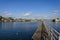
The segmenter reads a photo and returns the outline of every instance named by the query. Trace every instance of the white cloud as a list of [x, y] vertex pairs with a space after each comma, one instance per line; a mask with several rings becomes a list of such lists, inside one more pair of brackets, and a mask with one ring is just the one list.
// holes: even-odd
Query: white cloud
[[30, 16], [32, 12], [26, 12], [28, 13], [24, 13], [23, 16]]
[[6, 11], [2, 13], [4, 14], [1, 16], [6, 17], [11, 17], [12, 15], [12, 13], [10, 13]]
[[46, 18], [49, 16], [44, 16]]
[[58, 13], [54, 13], [52, 14], [56, 14]]
[[59, 10], [55, 10], [54, 9], [53, 14], [58, 14], [59, 12]]
[[54, 10], [54, 12], [59, 12], [59, 10]]
[[7, 16], [11, 16], [13, 14], [9, 13], [5, 13], [4, 15]]
[[6, 13], [2, 16], [5, 17], [11, 17], [13, 15], [10, 13]]

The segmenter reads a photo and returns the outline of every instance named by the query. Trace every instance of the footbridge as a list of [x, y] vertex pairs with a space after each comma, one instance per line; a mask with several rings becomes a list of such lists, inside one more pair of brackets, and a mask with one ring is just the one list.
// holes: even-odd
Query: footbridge
[[54, 29], [47, 24], [46, 22], [42, 21], [41, 20], [41, 25], [39, 25], [39, 26], [34, 34], [33, 33], [32, 40], [60, 40], [60, 33], [59, 33]]

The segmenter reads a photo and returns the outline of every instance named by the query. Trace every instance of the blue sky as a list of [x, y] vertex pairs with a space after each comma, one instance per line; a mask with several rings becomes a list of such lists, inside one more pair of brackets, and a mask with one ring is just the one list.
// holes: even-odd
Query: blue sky
[[9, 17], [12, 16], [10, 17], [21, 18], [60, 18], [60, 0], [0, 0], [0, 15], [4, 16], [5, 17]]

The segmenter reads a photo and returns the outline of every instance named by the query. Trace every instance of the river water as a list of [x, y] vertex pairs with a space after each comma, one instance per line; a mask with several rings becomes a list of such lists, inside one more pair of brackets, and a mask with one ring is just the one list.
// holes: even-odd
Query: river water
[[[32, 40], [32, 37], [34, 33], [38, 27], [40, 23], [41, 22], [0, 22], [0, 40]], [[46, 21], [47, 25], [48, 24], [58, 32], [60, 33], [60, 22], [56, 22]]]
[[0, 22], [0, 40], [32, 40], [32, 37], [37, 28], [39, 24], [39, 22]]

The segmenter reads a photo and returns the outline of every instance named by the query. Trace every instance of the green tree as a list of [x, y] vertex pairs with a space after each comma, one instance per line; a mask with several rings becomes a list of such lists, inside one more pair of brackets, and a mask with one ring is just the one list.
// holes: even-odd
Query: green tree
[[57, 18], [58, 20], [60, 19], [58, 18]]
[[2, 16], [0, 16], [0, 21], [2, 18]]
[[7, 19], [13, 20], [15, 20], [11, 17], [10, 17]]

